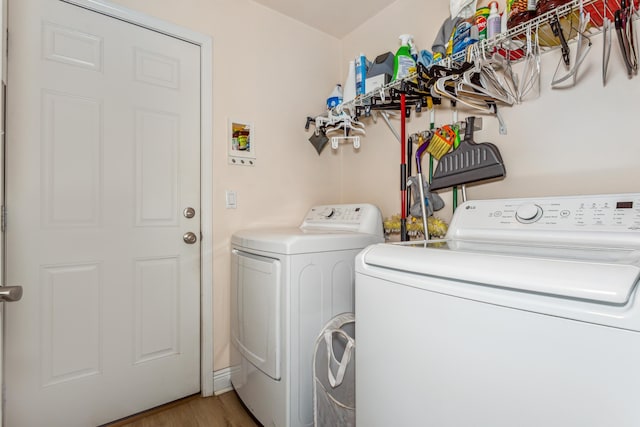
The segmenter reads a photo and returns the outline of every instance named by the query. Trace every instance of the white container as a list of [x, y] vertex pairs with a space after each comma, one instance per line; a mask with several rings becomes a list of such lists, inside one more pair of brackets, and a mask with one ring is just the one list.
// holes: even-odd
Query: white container
[[343, 102], [343, 92], [341, 84], [337, 84], [329, 96], [327, 100], [327, 108], [329, 109], [333, 108], [337, 106]]
[[351, 101], [355, 99], [356, 93], [356, 78], [355, 65], [355, 61], [349, 61], [348, 73], [347, 78], [345, 82], [344, 89], [343, 102], [347, 102]]
[[487, 19], [487, 38], [491, 39], [501, 32], [501, 19], [500, 15], [498, 11], [498, 4], [496, 1], [492, 1], [489, 5], [490, 9], [490, 13]]

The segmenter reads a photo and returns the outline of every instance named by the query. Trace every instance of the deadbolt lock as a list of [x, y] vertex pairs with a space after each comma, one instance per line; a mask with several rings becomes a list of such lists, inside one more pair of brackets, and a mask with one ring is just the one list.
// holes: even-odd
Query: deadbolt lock
[[183, 213], [184, 217], [189, 218], [189, 219], [194, 217], [195, 215], [195, 209], [191, 207], [188, 207], [184, 209]]

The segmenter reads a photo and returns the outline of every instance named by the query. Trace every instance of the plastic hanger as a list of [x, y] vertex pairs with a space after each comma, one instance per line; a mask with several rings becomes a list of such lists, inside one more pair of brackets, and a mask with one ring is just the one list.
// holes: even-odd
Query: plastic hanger
[[475, 63], [475, 67], [468, 70], [462, 74], [462, 79], [456, 84], [456, 91], [458, 96], [463, 95], [467, 97], [483, 99], [486, 101], [496, 101], [511, 105], [515, 102], [515, 98], [510, 95], [504, 88], [505, 86], [493, 68], [489, 66], [479, 53], [477, 45], [473, 45], [468, 59]]
[[603, 47], [602, 70], [602, 83], [604, 87], [606, 84], [607, 73], [610, 56], [611, 48], [611, 35], [612, 23], [608, 17], [607, 10], [608, 12], [607, 0], [603, 0], [603, 17], [602, 15], [603, 23], [602, 27], [603, 37]]
[[540, 65], [540, 49], [538, 35], [538, 31], [539, 27], [536, 24], [536, 29], [534, 33], [531, 27], [527, 27], [526, 38], [526, 52], [523, 69], [521, 83], [518, 87], [518, 92], [517, 96], [518, 102], [522, 102], [525, 96], [531, 92], [534, 88], [539, 87], [541, 66]]

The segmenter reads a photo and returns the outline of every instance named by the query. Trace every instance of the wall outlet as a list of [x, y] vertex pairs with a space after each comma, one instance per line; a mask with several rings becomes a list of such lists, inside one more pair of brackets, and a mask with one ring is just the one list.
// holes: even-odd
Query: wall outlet
[[230, 190], [226, 190], [225, 195], [225, 205], [227, 209], [235, 209], [237, 206], [237, 195], [235, 191]]

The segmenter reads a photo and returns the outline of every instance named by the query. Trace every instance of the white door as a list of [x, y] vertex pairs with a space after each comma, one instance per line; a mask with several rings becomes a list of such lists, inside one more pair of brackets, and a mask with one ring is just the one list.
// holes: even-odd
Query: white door
[[[7, 163], [7, 281], [24, 286], [23, 300], [6, 306], [5, 369], [6, 392], [5, 417], [7, 427], [90, 426], [102, 424], [200, 391], [200, 53], [199, 46], [56, 0], [9, 0], [8, 138]], [[196, 242], [188, 245], [182, 235], [193, 232]]]

